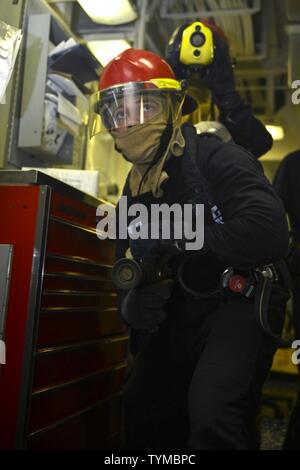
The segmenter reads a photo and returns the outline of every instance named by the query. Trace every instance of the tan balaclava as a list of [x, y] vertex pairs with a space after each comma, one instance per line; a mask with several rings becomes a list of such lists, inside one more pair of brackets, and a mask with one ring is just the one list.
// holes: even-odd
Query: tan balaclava
[[137, 164], [133, 166], [130, 174], [129, 181], [131, 192], [133, 196], [151, 191], [154, 197], [158, 198], [163, 195], [163, 191], [161, 187], [162, 183], [169, 179], [169, 174], [164, 170], [164, 166], [169, 157], [172, 155], [179, 157], [184, 153], [185, 141], [181, 131], [180, 127], [175, 127], [168, 145], [167, 149], [158, 161], [158, 162], [151, 167], [143, 181], [142, 187], [141, 182], [142, 178], [150, 164], [146, 165]]
[[184, 150], [185, 142], [178, 123], [174, 126], [171, 138], [164, 153], [148, 172], [141, 188], [140, 186], [141, 180], [156, 156], [158, 150], [161, 142], [162, 135], [167, 125], [167, 118], [162, 119], [162, 115], [154, 117], [143, 124], [130, 128], [123, 133], [112, 131], [116, 147], [124, 156], [129, 161], [134, 165], [130, 173], [129, 182], [132, 195], [142, 194], [151, 190], [155, 197], [161, 197], [163, 193], [161, 187], [162, 182], [168, 179], [168, 175], [163, 169], [164, 164], [171, 154], [178, 156], [182, 155]]
[[115, 141], [116, 147], [124, 156], [129, 161], [135, 165], [141, 165], [150, 164], [155, 156], [160, 144], [161, 137], [165, 128], [166, 128], [167, 122], [162, 123], [160, 119], [160, 123], [149, 122], [130, 128], [124, 132], [120, 133], [113, 131], [112, 132]]

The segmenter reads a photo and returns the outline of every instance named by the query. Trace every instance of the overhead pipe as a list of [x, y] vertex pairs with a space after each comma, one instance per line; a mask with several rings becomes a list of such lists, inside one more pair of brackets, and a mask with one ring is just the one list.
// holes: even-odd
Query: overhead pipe
[[174, 12], [168, 12], [169, 0], [162, 0], [160, 8], [160, 14], [161, 18], [180, 20], [190, 19], [194, 19], [196, 15], [200, 17], [202, 16], [206, 18], [213, 17], [218, 17], [249, 14], [249, 15], [253, 15], [261, 11], [261, 0], [253, 0], [253, 7], [232, 8], [228, 9], [204, 10], [191, 11], [187, 12], [182, 12], [178, 13]]
[[288, 35], [288, 44], [289, 42], [288, 51], [288, 82], [289, 86], [292, 86], [293, 82], [300, 79], [300, 61], [299, 57], [300, 41], [300, 23], [296, 23], [294, 24], [288, 24], [286, 27], [286, 32]]
[[139, 14], [139, 18], [136, 22], [136, 32], [135, 47], [139, 48], [140, 49], [144, 49], [145, 45], [145, 29], [147, 17], [146, 15], [147, 13], [148, 0], [139, 0], [138, 3]]

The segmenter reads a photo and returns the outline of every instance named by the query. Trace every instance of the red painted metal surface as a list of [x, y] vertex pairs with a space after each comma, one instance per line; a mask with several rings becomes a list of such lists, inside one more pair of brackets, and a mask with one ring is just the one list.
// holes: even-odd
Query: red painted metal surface
[[35, 375], [33, 390], [61, 384], [104, 369], [115, 366], [125, 360], [127, 343], [126, 338], [121, 339], [113, 342], [107, 342], [105, 340], [90, 344], [79, 343], [74, 349], [70, 349], [48, 348], [41, 350], [36, 360]]
[[[71, 382], [61, 387], [55, 387], [42, 390], [33, 395], [30, 424], [30, 433], [51, 425], [90, 406], [95, 405], [102, 400], [107, 399], [119, 392], [125, 379], [126, 369], [125, 363], [122, 366], [94, 375], [82, 378], [78, 381]], [[42, 414], [40, 410], [44, 410]]]
[[5, 333], [6, 353], [6, 364], [1, 366], [0, 373], [0, 414], [1, 418], [0, 435], [0, 448], [13, 448], [15, 444], [16, 425], [18, 416], [25, 333], [28, 311], [29, 292], [31, 277], [31, 272], [38, 206], [40, 187], [36, 186], [0, 186], [0, 243], [14, 244], [14, 252], [11, 282]]
[[81, 449], [97, 449], [101, 448], [112, 449], [113, 441], [116, 435], [118, 436], [114, 444], [116, 447], [120, 447], [121, 409], [121, 401], [119, 397], [109, 400], [98, 406], [78, 415], [73, 418], [66, 421], [58, 422], [56, 426], [44, 429], [31, 435], [29, 441], [29, 449], [72, 449], [76, 450]]
[[[89, 232], [81, 230], [74, 226], [64, 224], [64, 223], [58, 220], [53, 220], [49, 226], [47, 252], [56, 253], [69, 256], [80, 256], [106, 264], [113, 264], [114, 258], [113, 242], [108, 240], [102, 240], [101, 242], [94, 231]], [[59, 244], [57, 243], [59, 239]]]
[[[95, 231], [97, 202], [81, 201], [52, 191], [49, 224], [45, 246], [41, 246], [41, 263], [45, 259], [34, 279], [32, 275], [33, 254], [38, 232], [41, 237], [42, 228], [38, 213], [40, 195], [45, 186], [19, 185], [0, 185], [0, 243], [14, 244], [14, 257], [5, 338], [7, 349], [7, 364], [0, 369], [0, 448], [16, 448], [16, 433], [19, 445], [35, 449], [68, 448], [111, 448], [119, 446], [121, 425], [120, 393], [125, 376], [128, 347], [126, 329], [116, 311], [116, 295], [111, 281], [110, 272], [114, 259], [114, 242], [98, 240]], [[25, 337], [33, 338], [33, 357], [29, 349], [24, 357], [25, 346], [31, 346], [32, 340], [25, 344]], [[29, 296], [32, 289], [33, 305], [29, 306]], [[22, 371], [27, 374], [22, 383]], [[38, 273], [43, 284], [37, 282]], [[20, 395], [24, 398], [20, 408]]]
[[73, 199], [54, 192], [52, 196], [51, 203], [51, 215], [57, 217], [61, 219], [66, 219], [76, 224], [82, 225], [90, 228], [91, 227], [96, 228], [96, 210], [97, 206], [95, 203], [95, 206], [89, 205], [84, 202]]
[[71, 310], [66, 312], [58, 310], [50, 310], [41, 313], [39, 326], [38, 341], [38, 347], [46, 347], [50, 345], [60, 345], [66, 343], [74, 343], [80, 341], [85, 341], [99, 338], [103, 336], [118, 335], [126, 332], [125, 324], [121, 320], [116, 308], [110, 308], [97, 311], [77, 311]]

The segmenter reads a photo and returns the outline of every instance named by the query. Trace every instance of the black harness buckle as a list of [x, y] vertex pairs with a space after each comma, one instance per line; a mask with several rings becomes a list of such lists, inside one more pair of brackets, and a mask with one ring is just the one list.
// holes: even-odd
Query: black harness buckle
[[266, 265], [260, 268], [256, 268], [254, 271], [254, 273], [260, 272], [258, 273], [260, 273], [268, 280], [272, 282], [277, 282], [279, 279], [279, 275], [274, 264], [268, 264], [270, 265]]

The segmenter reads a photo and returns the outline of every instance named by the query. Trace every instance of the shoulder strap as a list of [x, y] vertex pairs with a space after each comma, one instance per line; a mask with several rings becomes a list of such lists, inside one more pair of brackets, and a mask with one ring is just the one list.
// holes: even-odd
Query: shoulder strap
[[208, 180], [205, 176], [203, 170], [204, 165], [199, 165], [203, 162], [204, 163], [207, 158], [213, 151], [217, 149], [222, 141], [219, 137], [212, 134], [197, 134], [195, 128], [189, 124], [184, 124], [182, 127], [182, 132], [185, 138], [186, 146], [184, 157], [182, 163], [183, 177], [185, 182], [185, 186], [189, 188], [195, 188], [195, 186], [200, 186], [204, 202], [210, 206], [214, 206], [214, 195], [210, 184]]

